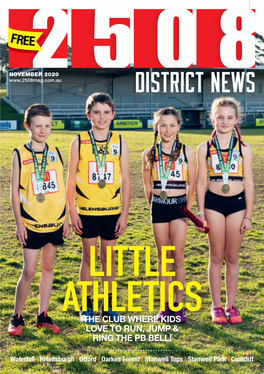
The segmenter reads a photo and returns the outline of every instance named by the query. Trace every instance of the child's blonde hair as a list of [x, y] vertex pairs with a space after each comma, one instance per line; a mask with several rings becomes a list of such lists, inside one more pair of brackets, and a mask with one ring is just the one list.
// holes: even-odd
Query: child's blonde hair
[[[225, 107], [229, 106], [233, 108], [235, 111], [235, 115], [240, 121], [243, 117], [242, 109], [239, 101], [232, 97], [222, 97], [214, 99], [214, 100], [211, 106], [210, 117], [211, 121], [214, 117], [217, 109], [221, 106]], [[241, 134], [238, 126], [237, 123], [234, 127], [237, 137], [241, 143], [245, 146], [241, 138]], [[211, 137], [209, 145], [211, 147], [213, 140], [216, 134], [216, 129], [214, 129], [211, 135]]]

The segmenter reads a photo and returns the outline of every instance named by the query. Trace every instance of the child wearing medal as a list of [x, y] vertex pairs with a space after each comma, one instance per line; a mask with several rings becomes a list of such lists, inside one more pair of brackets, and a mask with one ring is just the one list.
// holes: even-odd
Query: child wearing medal
[[[235, 304], [239, 274], [239, 254], [244, 232], [251, 229], [251, 221], [253, 206], [253, 199], [254, 191], [252, 169], [252, 152], [250, 146], [242, 142], [238, 126], [238, 122], [241, 117], [241, 110], [239, 102], [231, 97], [221, 97], [214, 100], [211, 107], [210, 119], [214, 128], [210, 141], [201, 144], [197, 151], [198, 163], [197, 194], [198, 214], [200, 220], [210, 228], [208, 236], [209, 240], [209, 266], [208, 270], [209, 284], [212, 300], [211, 315], [213, 323], [226, 324], [228, 320], [231, 324], [243, 323], [239, 311]], [[225, 264], [226, 304], [224, 311], [221, 301], [221, 269], [224, 260]], [[209, 180], [206, 192], [206, 168], [208, 172]], [[196, 227], [198, 231], [204, 232], [203, 228]], [[233, 136], [233, 129], [236, 133], [236, 137]]]
[[[127, 143], [122, 140], [120, 135], [109, 131], [110, 125], [115, 113], [113, 100], [107, 93], [95, 93], [88, 97], [86, 104], [86, 114], [92, 125], [92, 130], [80, 134], [72, 141], [70, 155], [67, 188], [69, 206], [72, 228], [82, 239], [82, 261], [80, 269], [80, 281], [93, 281], [90, 269], [90, 260], [92, 255], [97, 260], [97, 248], [98, 236], [100, 240], [100, 257], [103, 274], [101, 278], [103, 290], [106, 281], [108, 286], [108, 308], [102, 304], [101, 309], [101, 316], [116, 323], [120, 322], [120, 315], [112, 309], [112, 282], [115, 278], [115, 264], [113, 247], [116, 243], [118, 237], [123, 234], [126, 228], [129, 208], [131, 189], [129, 166], [129, 153]], [[92, 286], [87, 286], [87, 309], [80, 312], [80, 321], [90, 324], [95, 324], [95, 319], [93, 313]], [[107, 275], [107, 247], [111, 247], [111, 275]], [[75, 209], [75, 194], [77, 196], [78, 214]], [[122, 192], [122, 212], [120, 215], [120, 199]]]
[[52, 123], [52, 116], [47, 106], [42, 104], [34, 104], [25, 111], [24, 125], [30, 136], [30, 141], [14, 151], [12, 163], [11, 188], [11, 200], [16, 223], [16, 237], [23, 249], [24, 264], [21, 276], [17, 284], [15, 299], [14, 313], [10, 321], [8, 331], [9, 335], [21, 335], [24, 322], [22, 313], [30, 288], [31, 283], [36, 273], [39, 253], [42, 247], [40, 263], [41, 268], [40, 291], [40, 303], [37, 318], [36, 326], [49, 328], [53, 333], [58, 333], [60, 329], [47, 314], [53, 281], [53, 270], [57, 246], [63, 243], [62, 236], [68, 237], [69, 231], [69, 225], [66, 216], [66, 203], [65, 188], [63, 178], [63, 164], [61, 155], [58, 149], [47, 144], [46, 141], [50, 134]]
[[[168, 290], [170, 282], [170, 277], [162, 275], [161, 267], [162, 247], [171, 245], [175, 247], [175, 250], [170, 251], [170, 256], [174, 261], [172, 265], [175, 276], [173, 276], [173, 281], [178, 281], [185, 287], [184, 251], [187, 234], [187, 219], [179, 209], [183, 205], [190, 209], [193, 201], [195, 185], [196, 168], [195, 163], [195, 153], [193, 149], [180, 143], [178, 133], [180, 128], [181, 120], [179, 113], [172, 107], [159, 109], [154, 115], [154, 121], [153, 125], [154, 133], [154, 141], [152, 147], [147, 149], [143, 153], [143, 180], [145, 192], [148, 203], [151, 207], [151, 214], [152, 228], [157, 250], [159, 281], [165, 281], [165, 311], [160, 311], [157, 316], [159, 321], [169, 321], [169, 316], [174, 316], [176, 321], [183, 323], [187, 322], [187, 318], [182, 303], [183, 291], [175, 287], [175, 302], [169, 299]], [[157, 143], [158, 134], [161, 142]], [[167, 265], [167, 271], [169, 271], [169, 266]]]

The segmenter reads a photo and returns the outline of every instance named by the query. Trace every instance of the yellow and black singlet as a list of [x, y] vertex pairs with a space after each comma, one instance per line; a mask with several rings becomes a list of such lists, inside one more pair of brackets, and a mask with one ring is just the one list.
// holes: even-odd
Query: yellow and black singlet
[[[186, 189], [187, 173], [188, 167], [187, 162], [187, 158], [185, 149], [185, 145], [180, 143], [180, 154], [177, 160], [172, 163], [168, 181], [167, 180], [166, 189]], [[158, 189], [162, 189], [161, 182], [159, 170], [158, 147], [156, 144], [155, 151], [155, 156], [152, 169], [152, 174], [153, 188]], [[164, 171], [166, 171], [169, 160], [170, 155], [163, 152], [162, 153], [163, 165]]]
[[[233, 149], [232, 154], [229, 175], [228, 180], [233, 181], [243, 181], [243, 160], [241, 143], [235, 136], [234, 138]], [[209, 149], [209, 142], [207, 142], [207, 166], [208, 174], [210, 181], [223, 181], [221, 169], [215, 145], [213, 140], [213, 143]], [[226, 163], [228, 154], [228, 149], [221, 150], [222, 156], [224, 164]]]
[[[20, 184], [19, 188], [20, 200], [21, 216], [25, 226], [30, 230], [42, 233], [49, 232], [53, 232], [57, 230], [64, 224], [66, 208], [65, 197], [65, 187], [63, 177], [63, 163], [59, 152], [57, 148], [48, 145], [47, 161], [45, 171], [43, 186], [43, 193], [46, 199], [41, 203], [37, 201], [38, 190], [32, 154], [32, 153], [27, 143], [19, 148], [13, 151], [17, 153], [18, 157], [20, 173]], [[43, 152], [35, 152], [39, 168], [40, 168], [43, 154]]]
[[[111, 133], [110, 139], [107, 146], [105, 167], [104, 178], [106, 182], [105, 188], [99, 189], [98, 182], [100, 177], [96, 162], [95, 156], [93, 152], [92, 143], [88, 132], [84, 132], [78, 135], [79, 139], [79, 161], [76, 178], [76, 189], [78, 204], [78, 213], [82, 215], [92, 215], [96, 216], [109, 215], [114, 215], [120, 213], [120, 200], [121, 178], [120, 166], [121, 148], [121, 136], [115, 133]], [[99, 141], [95, 140], [100, 160], [102, 160], [102, 157], [107, 141]]]

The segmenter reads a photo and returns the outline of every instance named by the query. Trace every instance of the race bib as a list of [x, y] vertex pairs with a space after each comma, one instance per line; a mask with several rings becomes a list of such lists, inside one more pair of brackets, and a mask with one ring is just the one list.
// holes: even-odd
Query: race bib
[[[173, 162], [172, 164], [170, 173], [168, 179], [170, 181], [182, 181], [183, 179], [183, 166], [184, 165]], [[163, 162], [163, 163], [165, 170], [167, 169], [168, 161]]]
[[[231, 162], [230, 166], [230, 170], [229, 172], [233, 174], [238, 174], [239, 162], [239, 158], [240, 154], [239, 151], [235, 150], [233, 150]], [[221, 174], [221, 169], [217, 153], [216, 151], [212, 151], [211, 153], [210, 151], [211, 159], [211, 166], [214, 174]], [[227, 153], [222, 153], [223, 161], [225, 164], [227, 160]]]
[[57, 175], [55, 170], [48, 170], [50, 171], [45, 171], [44, 180], [43, 182], [39, 183], [37, 183], [35, 173], [32, 173], [32, 180], [33, 194], [36, 195], [40, 193], [47, 194], [57, 192], [59, 191], [58, 184]]
[[[97, 184], [100, 179], [100, 177], [97, 165], [95, 161], [91, 161], [89, 162], [88, 163], [88, 183], [91, 184]], [[105, 167], [104, 178], [106, 182], [106, 184], [113, 184], [114, 180], [114, 163], [112, 162], [106, 162]]]

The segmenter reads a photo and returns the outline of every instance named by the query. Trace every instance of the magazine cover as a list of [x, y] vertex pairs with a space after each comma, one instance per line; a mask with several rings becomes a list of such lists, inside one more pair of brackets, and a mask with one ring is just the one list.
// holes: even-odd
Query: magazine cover
[[264, 62], [264, 46], [263, 5], [260, 0], [224, 2], [199, 1], [129, 2], [62, 2], [42, 4], [38, 1], [12, 2], [1, 6], [0, 24], [1, 72], [1, 174], [1, 309], [2, 365], [4, 373], [219, 373], [264, 373], [263, 220]]

